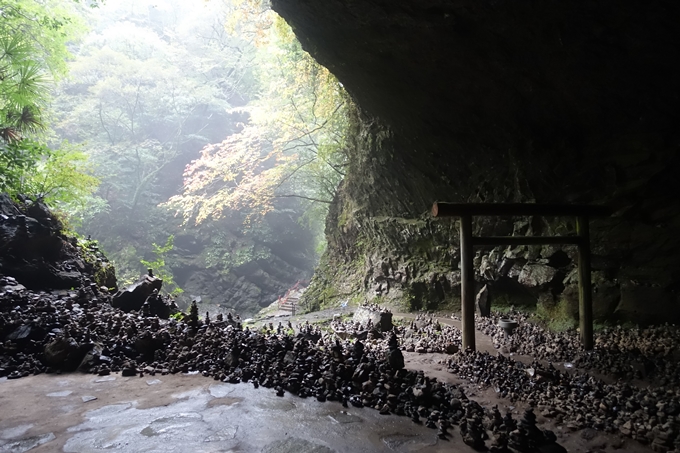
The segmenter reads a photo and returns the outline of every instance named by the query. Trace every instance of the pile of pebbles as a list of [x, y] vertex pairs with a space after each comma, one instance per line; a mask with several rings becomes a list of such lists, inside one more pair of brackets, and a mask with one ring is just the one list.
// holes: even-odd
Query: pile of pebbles
[[420, 314], [406, 326], [401, 326], [397, 328], [398, 331], [403, 340], [403, 349], [408, 352], [427, 353], [438, 353], [453, 354], [459, 351], [462, 342], [460, 329], [447, 325], [442, 325], [435, 317], [425, 314]]
[[673, 442], [677, 440], [680, 423], [680, 389], [669, 387], [656, 387], [642, 388], [623, 383], [608, 384], [586, 373], [561, 371], [537, 361], [528, 366], [503, 355], [492, 356], [487, 353], [468, 353], [455, 354], [448, 361], [449, 371], [481, 387], [491, 387], [502, 397], [512, 402], [522, 401], [540, 411], [540, 415], [549, 418], [573, 431], [586, 428], [621, 434], [646, 444], [651, 444], [654, 451], [666, 452], [672, 450]]
[[382, 339], [383, 337], [382, 332], [369, 320], [364, 323], [352, 320], [344, 320], [338, 317], [333, 319], [330, 324], [330, 328], [333, 333], [342, 339], [357, 339], [362, 341], [367, 340]]
[[661, 325], [642, 328], [625, 328], [618, 326], [607, 328], [595, 334], [595, 347], [593, 351], [584, 352], [577, 332], [572, 330], [565, 332], [552, 332], [536, 324], [525, 313], [511, 312], [508, 316], [519, 322], [512, 336], [507, 337], [498, 323], [501, 316], [497, 314], [488, 318], [476, 317], [476, 328], [491, 337], [496, 347], [504, 353], [513, 353], [530, 356], [537, 359], [553, 362], [567, 362], [578, 368], [595, 371], [615, 378], [629, 381], [643, 379], [657, 385], [680, 386], [680, 337], [680, 327], [669, 325]]
[[[490, 317], [475, 317], [475, 328], [491, 337], [495, 347], [506, 353], [513, 353], [532, 356], [537, 359], [556, 362], [571, 361], [575, 358], [574, 354], [581, 350], [580, 341], [575, 332], [556, 333], [543, 328], [531, 322], [526, 314], [518, 312], [513, 312], [501, 315], [495, 313]], [[498, 324], [501, 317], [508, 317], [518, 322], [518, 326], [510, 337], [506, 337], [505, 332]]]
[[[439, 436], [446, 439], [452, 426], [457, 424], [464, 441], [479, 450], [489, 444], [491, 451], [535, 452], [542, 445], [556, 445], [554, 433], [536, 428], [536, 413], [574, 430], [588, 428], [621, 434], [652, 446], [654, 451], [669, 452], [680, 442], [680, 389], [672, 385], [656, 385], [645, 388], [622, 382], [606, 383], [579, 370], [564, 371], [538, 360], [526, 365], [501, 354], [494, 356], [484, 353], [456, 352], [446, 361], [450, 372], [477, 386], [493, 388], [502, 399], [525, 402], [530, 409], [517, 421], [509, 414], [501, 415], [497, 409], [486, 409], [467, 397], [461, 387], [440, 382], [419, 372], [406, 370], [400, 353], [419, 343], [434, 353], [449, 343], [460, 345], [460, 332], [452, 326], [441, 325], [435, 318], [419, 317], [411, 324], [366, 340], [345, 339], [309, 324], [296, 326], [269, 326], [257, 332], [243, 327], [235, 315], [198, 318], [195, 307], [183, 320], [165, 320], [139, 312], [126, 313], [110, 306], [111, 295], [89, 283], [73, 291], [31, 292], [5, 277], [0, 282], [0, 377], [16, 378], [34, 374], [77, 369], [102, 376], [117, 371], [127, 376], [178, 373], [198, 373], [216, 380], [233, 383], [246, 382], [274, 390], [278, 396], [289, 392], [299, 396], [340, 402], [344, 405], [375, 408], [384, 414], [403, 415], [438, 431]], [[598, 336], [598, 346], [632, 344], [623, 338], [625, 332], [614, 329], [608, 338], [604, 332]], [[513, 337], [539, 334], [550, 340], [552, 334], [535, 326], [522, 330], [523, 321]], [[665, 329], [654, 330], [659, 344], [670, 345]], [[671, 349], [640, 349], [640, 354], [672, 354]], [[557, 351], [553, 357], [568, 356], [566, 351]]]
[[390, 310], [373, 303], [364, 303], [356, 308], [351, 321], [343, 319], [339, 314], [335, 316], [330, 325], [332, 332], [343, 339], [354, 338], [361, 340], [372, 339], [383, 339], [382, 332], [387, 332], [393, 330], [392, 315]]
[[[396, 335], [388, 332], [385, 339], [361, 340], [343, 340], [332, 334], [323, 335], [315, 326], [302, 325], [299, 332], [290, 335], [287, 328], [266, 328], [264, 332], [242, 327], [233, 316], [198, 319], [195, 307], [181, 320], [164, 320], [134, 312], [126, 313], [109, 306], [110, 296], [93, 286], [85, 286], [75, 291], [52, 293], [46, 292], [34, 293], [4, 281], [0, 296], [0, 335], [5, 339], [0, 350], [0, 376], [16, 378], [39, 373], [74, 369], [102, 375], [120, 371], [125, 376], [177, 373], [198, 373], [216, 380], [233, 383], [246, 383], [271, 389], [282, 397], [286, 392], [323, 401], [338, 401], [347, 406], [375, 408], [383, 414], [403, 415], [438, 431], [440, 438], [448, 438], [452, 425], [459, 425], [463, 440], [476, 448], [481, 448], [489, 437], [485, 426], [491, 426], [494, 414], [468, 398], [460, 387], [439, 382], [419, 372], [404, 369]], [[497, 451], [506, 451], [504, 445], [546, 445], [554, 443], [554, 434], [537, 429], [519, 429], [526, 417], [516, 423], [509, 412], [493, 443]]]
[[[460, 353], [452, 356], [448, 363], [450, 372], [481, 386], [493, 388], [500, 397], [515, 401], [522, 401], [537, 409], [541, 415], [574, 430], [589, 428], [623, 435], [649, 445], [658, 452], [680, 451], [680, 394], [677, 356], [672, 344], [677, 344], [677, 328], [670, 326], [660, 326], [643, 329], [629, 329], [615, 328], [602, 331], [596, 335], [596, 350], [583, 353], [576, 333], [553, 333], [527, 321], [524, 315], [516, 313], [511, 317], [521, 322], [509, 339], [497, 325], [498, 317], [477, 320], [478, 329], [490, 335], [499, 349], [534, 356], [534, 362], [526, 365], [502, 354], [494, 356], [484, 353]], [[610, 384], [589, 374], [586, 370], [596, 370], [619, 378]], [[570, 371], [555, 368], [551, 362], [573, 361], [574, 369]], [[633, 378], [650, 377], [646, 385], [633, 385]], [[640, 363], [652, 364], [646, 375], [635, 366]]]

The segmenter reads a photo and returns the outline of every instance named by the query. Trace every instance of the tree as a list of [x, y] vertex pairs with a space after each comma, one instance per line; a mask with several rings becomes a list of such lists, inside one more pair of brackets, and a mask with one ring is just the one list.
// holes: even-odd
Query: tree
[[182, 289], [178, 287], [174, 281], [172, 273], [166, 264], [167, 255], [174, 247], [174, 235], [169, 235], [164, 245], [152, 244], [155, 257], [153, 260], [141, 260], [140, 263], [148, 269], [152, 269], [156, 276], [162, 279], [164, 284], [163, 290], [167, 293], [176, 296], [182, 293]]
[[36, 50], [32, 44], [20, 35], [0, 35], [0, 138], [6, 143], [16, 143], [20, 141], [23, 134], [36, 133], [45, 128], [41, 117], [42, 109], [48, 95], [48, 78], [45, 69], [35, 57]]
[[174, 221], [159, 204], [175, 193], [182, 183], [182, 169], [205, 144], [221, 140], [236, 129], [235, 122], [246, 120], [246, 115], [233, 107], [245, 103], [252, 80], [252, 46], [242, 39], [226, 32], [220, 3], [135, 1], [122, 1], [102, 5], [96, 28], [76, 51], [76, 59], [71, 65], [71, 77], [60, 85], [56, 101], [58, 135], [72, 142], [85, 144], [96, 174], [103, 181], [91, 206], [72, 211], [81, 232], [101, 238], [102, 245], [114, 258], [123, 278], [132, 279], [137, 275], [140, 259], [152, 252], [149, 245], [178, 232]]
[[20, 193], [45, 199], [50, 202], [58, 201], [71, 202], [78, 196], [92, 190], [96, 183], [92, 178], [80, 172], [75, 162], [82, 160], [82, 155], [66, 150], [54, 152], [45, 144], [44, 132], [47, 128], [44, 119], [51, 84], [66, 73], [67, 41], [77, 38], [82, 26], [73, 11], [53, 1], [41, 2], [29, 0], [0, 0], [0, 190], [15, 196]]
[[66, 61], [69, 55], [66, 44], [78, 38], [84, 28], [74, 10], [62, 2], [26, 0], [0, 0], [0, 137], [6, 142], [19, 140], [23, 134], [34, 134], [44, 129], [43, 111], [48, 99], [50, 85], [66, 74], [67, 70]]
[[[321, 236], [322, 217], [343, 174], [347, 99], [336, 80], [306, 54], [282, 21], [277, 21], [261, 0], [225, 0], [221, 2], [154, 0], [122, 0], [103, 4], [95, 16], [98, 24], [76, 50], [70, 78], [59, 85], [56, 102], [57, 134], [72, 143], [84, 144], [98, 178], [102, 181], [93, 204], [76, 212], [81, 219], [80, 232], [98, 237], [125, 281], [139, 276], [141, 260], [151, 260], [155, 251], [151, 243], [161, 244], [173, 234], [176, 247], [166, 252], [163, 264], [181, 286], [196, 289], [203, 276], [195, 276], [198, 268], [222, 294], [235, 287], [259, 304], [264, 303], [292, 279], [302, 279], [314, 260], [312, 238], [304, 218], [306, 211]], [[203, 213], [202, 223], [180, 225], [164, 203], [181, 190], [181, 211]], [[249, 272], [273, 276], [259, 293], [241, 278]], [[257, 19], [254, 24], [242, 18]]]
[[211, 218], [216, 219], [235, 211], [249, 210], [248, 221], [261, 218], [276, 206], [277, 200], [293, 198], [303, 201], [307, 211], [317, 209], [315, 217], [318, 225], [322, 224], [327, 209], [344, 174], [346, 155], [348, 97], [333, 76], [304, 52], [288, 26], [280, 18], [275, 20], [267, 46], [260, 49], [259, 79], [263, 87], [259, 94], [259, 100], [247, 109], [251, 114], [251, 125], [219, 144], [206, 146], [201, 153], [201, 157], [186, 167], [183, 192], [171, 198], [168, 204], [184, 216], [185, 222], [193, 221], [199, 223]]

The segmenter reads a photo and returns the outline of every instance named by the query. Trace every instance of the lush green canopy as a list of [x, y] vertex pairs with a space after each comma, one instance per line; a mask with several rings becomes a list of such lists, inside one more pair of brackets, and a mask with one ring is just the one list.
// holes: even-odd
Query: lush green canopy
[[0, 0], [0, 190], [40, 197], [67, 212], [73, 229], [101, 240], [125, 281], [135, 278], [150, 262], [167, 281], [176, 276], [179, 286], [195, 268], [210, 269], [234, 285], [234, 270], [265, 262], [286, 253], [292, 276], [305, 267], [315, 240], [322, 245], [325, 214], [345, 170], [345, 158], [348, 99], [338, 81], [303, 50], [289, 27], [260, 0], [121, 0], [97, 3], [94, 9], [71, 0]]
[[48, 125], [46, 121], [51, 89], [54, 83], [66, 74], [68, 56], [67, 43], [77, 38], [85, 28], [74, 10], [75, 4], [65, 2], [24, 0], [0, 0], [0, 190], [14, 195], [23, 194], [42, 198], [51, 202], [73, 202], [96, 188], [96, 179], [83, 173], [79, 165], [84, 159], [84, 155], [74, 148], [67, 145], [55, 152], [46, 145]]

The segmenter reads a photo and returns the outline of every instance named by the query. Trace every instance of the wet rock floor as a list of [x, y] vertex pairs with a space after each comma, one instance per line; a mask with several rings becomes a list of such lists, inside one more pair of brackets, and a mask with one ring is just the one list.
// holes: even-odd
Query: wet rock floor
[[278, 398], [271, 389], [255, 389], [250, 385], [221, 383], [200, 376], [174, 375], [140, 378], [115, 375], [105, 377], [77, 374], [63, 375], [41, 375], [18, 380], [0, 382], [0, 452], [86, 452], [109, 451], [134, 452], [264, 452], [289, 453], [362, 452], [423, 452], [468, 451], [460, 438], [444, 441], [438, 439], [436, 431], [414, 424], [406, 417], [383, 416], [374, 410], [342, 407], [340, 403], [320, 403], [313, 399], [302, 399], [289, 394]]
[[[340, 403], [331, 402], [321, 403], [312, 398], [303, 399], [287, 393], [284, 397], [277, 397], [272, 389], [254, 389], [252, 385], [223, 383], [197, 375], [176, 375], [136, 377], [123, 377], [118, 374], [102, 377], [77, 374], [39, 375], [17, 380], [0, 380], [0, 452], [90, 452], [109, 451], [132, 452], [259, 452], [270, 453], [391, 452], [472, 452], [456, 432], [446, 440], [438, 439], [437, 431], [413, 423], [406, 417], [380, 415], [378, 411], [364, 408], [343, 408]], [[560, 437], [560, 443], [572, 452], [611, 451], [616, 439], [593, 431], [594, 437], [585, 439], [582, 432], [566, 434], [559, 427], [553, 427]], [[407, 366], [437, 373], [441, 356], [437, 354], [407, 354]], [[493, 392], [476, 390], [470, 385], [468, 394], [486, 404], [500, 403], [502, 409], [521, 410], [494, 400]], [[641, 452], [649, 450], [631, 440], [618, 451]]]

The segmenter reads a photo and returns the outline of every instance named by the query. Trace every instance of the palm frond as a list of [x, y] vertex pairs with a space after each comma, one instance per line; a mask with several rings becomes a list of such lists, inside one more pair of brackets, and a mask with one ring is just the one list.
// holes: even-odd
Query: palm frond
[[35, 133], [44, 129], [44, 124], [43, 124], [38, 110], [31, 106], [23, 106], [22, 108], [8, 112], [7, 119], [8, 124], [12, 127], [21, 132]]
[[24, 95], [32, 97], [37, 97], [44, 96], [48, 90], [48, 82], [47, 78], [44, 74], [40, 65], [32, 61], [24, 61], [26, 62], [17, 68], [17, 90]]
[[22, 138], [19, 132], [16, 128], [9, 126], [0, 127], [0, 138], [6, 142], [11, 143], [19, 141]]
[[12, 35], [0, 36], [0, 61], [6, 62], [21, 62], [29, 59], [34, 55], [35, 50], [31, 44], [20, 34], [16, 34]]

